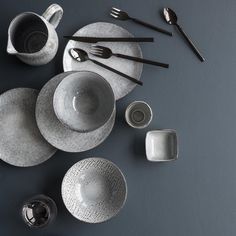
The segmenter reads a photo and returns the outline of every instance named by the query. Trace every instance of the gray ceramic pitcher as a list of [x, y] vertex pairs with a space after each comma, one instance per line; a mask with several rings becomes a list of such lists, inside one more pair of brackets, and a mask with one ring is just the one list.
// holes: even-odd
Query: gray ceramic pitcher
[[10, 24], [8, 31], [8, 40], [7, 51], [9, 54], [16, 55], [19, 59], [28, 64], [36, 66], [45, 64], [52, 60], [55, 56], [57, 52], [58, 48], [58, 37], [55, 29], [58, 25], [61, 19], [63, 14], [63, 10], [60, 6], [56, 4], [51, 4], [48, 8], [41, 16], [35, 13], [31, 12], [25, 12], [15, 17]]

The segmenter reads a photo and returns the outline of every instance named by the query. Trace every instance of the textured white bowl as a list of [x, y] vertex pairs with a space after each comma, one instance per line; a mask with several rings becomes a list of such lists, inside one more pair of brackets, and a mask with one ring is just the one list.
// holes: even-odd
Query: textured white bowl
[[62, 183], [62, 197], [65, 205], [68, 210], [75, 218], [88, 223], [100, 223], [108, 220], [116, 215], [124, 205], [127, 197], [127, 184], [124, 176], [117, 166], [108, 160], [101, 158], [88, 158], [74, 164], [67, 172]]

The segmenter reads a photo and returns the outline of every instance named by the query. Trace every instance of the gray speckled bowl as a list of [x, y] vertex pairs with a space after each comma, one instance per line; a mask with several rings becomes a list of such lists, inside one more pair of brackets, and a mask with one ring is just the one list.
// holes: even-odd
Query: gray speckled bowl
[[55, 113], [59, 120], [70, 129], [80, 132], [89, 132], [94, 130], [100, 127], [106, 123], [111, 116], [114, 109], [115, 104], [115, 100], [113, 91], [111, 87], [108, 82], [99, 75], [95, 73], [86, 71], [82, 71], [71, 74], [65, 77], [60, 83], [56, 89], [54, 94], [53, 103]]
[[67, 172], [62, 183], [62, 197], [65, 205], [68, 210], [73, 216], [82, 221], [89, 223], [100, 223], [108, 220], [116, 215], [124, 205], [127, 197], [127, 184], [124, 176], [117, 166], [108, 160], [101, 158], [88, 158], [74, 164]]

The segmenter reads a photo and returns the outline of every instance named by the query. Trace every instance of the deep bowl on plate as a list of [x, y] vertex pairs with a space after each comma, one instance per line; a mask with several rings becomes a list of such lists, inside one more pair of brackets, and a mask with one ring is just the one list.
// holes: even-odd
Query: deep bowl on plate
[[65, 205], [68, 210], [73, 216], [82, 221], [89, 223], [100, 223], [108, 220], [118, 214], [118, 213], [125, 203], [127, 195], [127, 184], [124, 176], [117, 166], [108, 160], [101, 158], [88, 158], [74, 164], [67, 172], [62, 183], [62, 197]]
[[71, 129], [80, 132], [89, 132], [95, 130], [103, 125], [108, 121], [111, 116], [114, 109], [115, 104], [115, 100], [113, 91], [111, 87], [108, 82], [99, 75], [95, 73], [91, 72], [83, 71], [85, 72], [77, 72], [69, 75], [64, 78], [58, 86], [55, 91], [53, 99], [53, 104], [55, 113], [58, 119], [65, 125]]

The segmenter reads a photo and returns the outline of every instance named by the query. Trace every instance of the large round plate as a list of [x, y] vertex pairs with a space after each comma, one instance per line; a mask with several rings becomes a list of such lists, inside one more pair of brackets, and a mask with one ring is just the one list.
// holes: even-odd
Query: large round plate
[[107, 138], [111, 131], [113, 127], [115, 120], [115, 108], [109, 120], [101, 127], [93, 131], [86, 133], [81, 133], [71, 130], [62, 124], [57, 118], [54, 111], [53, 106], [53, 97], [55, 90], [59, 84], [65, 76], [75, 72], [65, 72], [67, 73], [62, 73], [52, 78], [41, 90], [37, 100], [36, 109], [36, 119], [39, 129], [41, 133], [47, 141], [55, 147], [61, 150], [68, 152], [81, 152], [89, 150], [97, 146], [103, 142]]
[[33, 89], [27, 88], [16, 88], [8, 91], [0, 95], [0, 137], [1, 135], [0, 144], [0, 158], [4, 161], [10, 164], [15, 166], [24, 167], [33, 166], [41, 163], [49, 159], [57, 150], [53, 147], [43, 138], [38, 129], [35, 118], [35, 108], [36, 100], [38, 95], [38, 91]]
[[124, 176], [117, 166], [108, 160], [100, 158], [88, 158], [74, 164], [67, 172], [62, 183], [62, 197], [65, 205], [68, 210], [73, 216], [82, 221], [89, 223], [101, 223], [115, 216], [125, 204], [127, 193], [127, 184]]
[[[70, 71], [74, 70], [79, 71], [83, 70], [96, 72], [106, 79], [110, 84], [114, 92], [116, 100], [117, 100], [125, 96], [129, 93], [135, 88], [136, 84], [130, 81], [91, 62], [92, 61], [79, 62], [75, 60], [70, 56], [69, 51], [72, 48], [80, 48], [88, 52], [90, 48], [91, 44], [79, 42], [74, 41], [70, 40], [67, 45], [65, 49], [63, 59], [63, 63], [64, 71]], [[104, 37], [134, 37], [127, 30], [114, 24], [102, 22], [98, 22], [96, 23], [90, 24], [82, 28], [75, 33], [74, 36], [81, 36]], [[139, 63], [124, 59], [118, 58], [114, 56], [108, 59], [99, 58], [89, 54], [89, 58], [90, 57], [105, 64], [133, 77], [139, 80], [141, 76], [143, 66], [142, 63]], [[110, 48], [115, 53], [119, 53], [128, 55], [136, 57], [142, 57], [141, 49], [138, 43], [122, 42], [99, 42], [99, 44]]]

